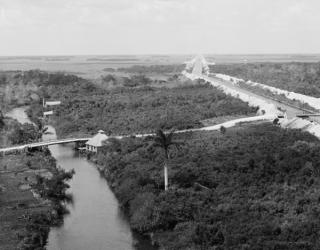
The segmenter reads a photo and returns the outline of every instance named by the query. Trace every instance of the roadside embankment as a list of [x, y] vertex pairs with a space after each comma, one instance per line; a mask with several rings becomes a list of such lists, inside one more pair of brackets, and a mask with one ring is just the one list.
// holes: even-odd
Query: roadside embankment
[[215, 76], [221, 79], [232, 82], [236, 84], [243, 83], [249, 86], [252, 86], [267, 90], [273, 93], [278, 95], [282, 95], [286, 98], [293, 101], [300, 101], [301, 103], [305, 103], [309, 105], [313, 108], [319, 111], [320, 107], [320, 99], [315, 97], [309, 96], [294, 92], [285, 90], [259, 83], [251, 81], [251, 80], [246, 81], [242, 79], [222, 74], [215, 74]]
[[303, 131], [308, 132], [314, 135], [319, 138], [320, 138], [320, 124], [312, 121], [300, 118], [295, 118], [291, 119], [288, 119], [290, 120], [285, 119], [281, 121], [280, 122], [281, 127], [285, 128], [294, 129], [299, 129]]
[[250, 95], [249, 93], [223, 85], [215, 80], [205, 76], [197, 76], [184, 71], [183, 74], [188, 78], [192, 80], [198, 79], [202, 79], [210, 83], [211, 85], [220, 89], [226, 94], [230, 95], [248, 103], [249, 106], [254, 107], [259, 107], [259, 111], [258, 111], [260, 114], [273, 115], [275, 116], [280, 113], [276, 106], [273, 104], [261, 98], [259, 98], [254, 95]]
[[[316, 110], [320, 110], [320, 99], [311, 96], [307, 96], [299, 93], [292, 92], [274, 87], [254, 82], [250, 81], [245, 81], [242, 79], [233, 77], [228, 75], [220, 74], [216, 74], [215, 76], [224, 80], [229, 81], [235, 84], [244, 84], [262, 89], [262, 90], [266, 90], [278, 95], [282, 95], [290, 100], [296, 101], [297, 100], [303, 104], [304, 102]], [[303, 131], [308, 132], [314, 135], [320, 139], [320, 125], [318, 122], [314, 122], [312, 117], [308, 120], [297, 117], [289, 119], [281, 119], [280, 122], [281, 127], [285, 128], [294, 129], [299, 129]]]

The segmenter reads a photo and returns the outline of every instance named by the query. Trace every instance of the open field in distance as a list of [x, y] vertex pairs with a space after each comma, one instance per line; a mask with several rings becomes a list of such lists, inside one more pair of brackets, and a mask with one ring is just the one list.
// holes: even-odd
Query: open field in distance
[[[24, 70], [39, 69], [47, 71], [62, 71], [70, 73], [73, 73], [86, 78], [95, 78], [99, 76], [104, 72], [103, 69], [108, 68], [114, 68], [129, 67], [135, 65], [152, 65], [181, 64], [187, 60], [191, 59], [194, 55], [138, 55], [134, 56], [130, 55], [114, 55], [98, 56], [94, 55], [82, 56], [67, 56], [28, 56], [6, 57], [0, 57], [0, 71], [13, 70]], [[262, 62], [291, 62], [295, 61], [306, 62], [315, 62], [320, 61], [320, 54], [304, 54], [290, 55], [286, 54], [254, 55], [242, 55], [205, 55], [208, 61], [220, 64], [225, 63], [239, 63]]]

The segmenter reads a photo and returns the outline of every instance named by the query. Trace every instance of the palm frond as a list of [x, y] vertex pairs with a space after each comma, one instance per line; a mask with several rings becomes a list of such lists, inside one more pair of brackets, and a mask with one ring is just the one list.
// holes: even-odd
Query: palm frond
[[169, 144], [170, 145], [171, 144], [173, 140], [173, 136], [175, 132], [175, 131], [173, 128], [167, 135], [166, 137], [168, 145]]
[[156, 131], [156, 135], [158, 139], [159, 138], [161, 140], [165, 141], [166, 140], [166, 136], [164, 132], [160, 129]]
[[165, 147], [166, 143], [166, 136], [162, 130], [157, 130], [156, 133], [155, 139], [154, 137], [155, 146], [164, 147]]
[[159, 147], [163, 148], [166, 153], [170, 147], [173, 146], [177, 149], [181, 149], [181, 145], [184, 144], [179, 141], [173, 141], [173, 135], [175, 134], [175, 130], [172, 130], [168, 133], [166, 133], [161, 130], [157, 130], [156, 135], [154, 139], [153, 146]]

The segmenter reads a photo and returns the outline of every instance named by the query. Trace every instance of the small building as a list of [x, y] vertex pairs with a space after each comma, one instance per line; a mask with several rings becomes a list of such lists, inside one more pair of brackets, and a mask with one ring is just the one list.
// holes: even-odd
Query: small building
[[98, 149], [104, 145], [103, 142], [108, 139], [108, 137], [103, 130], [99, 130], [97, 134], [89, 140], [86, 143], [86, 150], [90, 152], [98, 152]]
[[46, 111], [44, 112], [43, 113], [44, 118], [46, 116], [53, 115], [53, 111]]

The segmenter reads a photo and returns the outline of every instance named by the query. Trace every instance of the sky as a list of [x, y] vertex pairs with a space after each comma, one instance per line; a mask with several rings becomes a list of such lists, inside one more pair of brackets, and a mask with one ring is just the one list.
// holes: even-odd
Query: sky
[[90, 55], [113, 54], [223, 54], [298, 53], [320, 53], [320, 0], [314, 0], [0, 0], [0, 56], [17, 55]]

